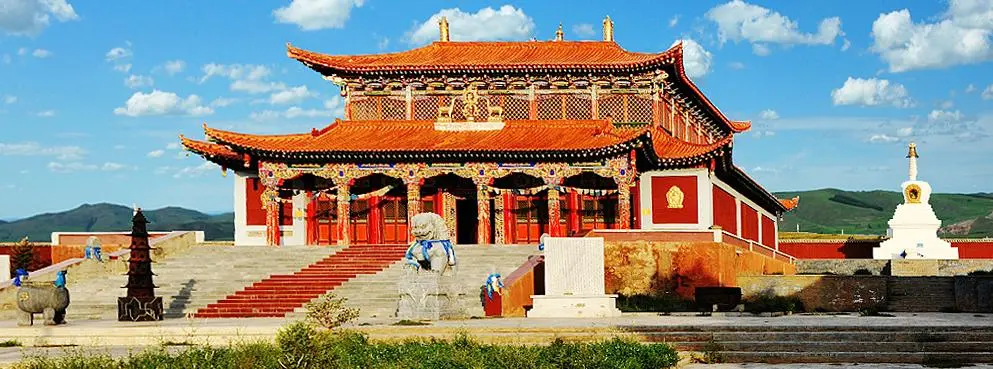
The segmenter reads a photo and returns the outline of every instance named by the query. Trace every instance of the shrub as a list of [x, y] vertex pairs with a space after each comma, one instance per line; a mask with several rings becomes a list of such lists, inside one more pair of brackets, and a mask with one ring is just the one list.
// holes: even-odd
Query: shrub
[[658, 295], [633, 295], [629, 296], [621, 295], [617, 297], [617, 308], [623, 312], [660, 312], [664, 313], [675, 312], [688, 312], [694, 310], [693, 303], [673, 294], [662, 294]]
[[359, 314], [359, 310], [345, 306], [346, 298], [339, 298], [332, 292], [328, 292], [317, 299], [306, 304], [307, 314], [307, 318], [326, 328], [333, 329], [358, 318]]
[[769, 312], [800, 312], [804, 311], [803, 303], [796, 297], [790, 296], [790, 297], [774, 295], [761, 295], [756, 297], [751, 298], [744, 300], [745, 310], [754, 314]]
[[859, 311], [860, 316], [875, 317], [894, 317], [895, 315], [883, 313], [881, 312], [885, 310], [885, 306], [876, 304], [878, 305], [873, 305], [861, 308]]
[[14, 244], [11, 249], [11, 278], [14, 277], [13, 273], [18, 269], [22, 269], [29, 271], [36, 269], [35, 260], [34, 245], [28, 241], [27, 236], [20, 241]]

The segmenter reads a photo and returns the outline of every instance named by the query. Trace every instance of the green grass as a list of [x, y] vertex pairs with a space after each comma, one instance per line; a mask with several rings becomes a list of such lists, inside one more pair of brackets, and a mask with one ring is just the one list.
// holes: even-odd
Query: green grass
[[0, 341], [0, 347], [18, 347], [22, 346], [22, 343], [16, 340], [7, 340], [5, 341]]
[[426, 340], [391, 343], [370, 342], [366, 336], [356, 333], [319, 330], [302, 323], [294, 323], [279, 332], [275, 344], [261, 343], [235, 345], [228, 347], [193, 346], [175, 353], [169, 353], [162, 347], [133, 354], [122, 358], [70, 352], [56, 357], [33, 357], [16, 364], [15, 368], [178, 368], [341, 368], [505, 368], [509, 369], [548, 368], [615, 368], [619, 369], [658, 368], [673, 368], [679, 360], [676, 351], [666, 344], [645, 344], [619, 339], [589, 343], [567, 343], [557, 339], [549, 345], [533, 346], [516, 346], [480, 344], [463, 336], [450, 341], [438, 340]]
[[420, 321], [404, 319], [391, 324], [397, 326], [420, 326], [429, 325], [429, 323]]
[[[799, 207], [784, 215], [784, 221], [779, 222], [780, 231], [793, 232], [799, 222], [801, 232], [832, 234], [843, 234], [883, 235], [897, 205], [903, 202], [902, 193], [894, 191], [846, 191], [835, 189], [822, 189], [810, 191], [775, 193], [778, 198], [790, 198], [800, 196]], [[987, 217], [993, 213], [993, 196], [986, 194], [939, 194], [932, 194], [930, 202], [936, 214], [945, 226], [968, 220], [977, 220], [967, 237], [993, 236], [993, 219]]]

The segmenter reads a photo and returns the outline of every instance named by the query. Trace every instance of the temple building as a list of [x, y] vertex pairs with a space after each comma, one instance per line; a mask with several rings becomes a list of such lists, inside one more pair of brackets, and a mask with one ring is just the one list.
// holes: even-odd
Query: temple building
[[731, 234], [776, 249], [778, 220], [798, 199], [780, 201], [732, 163], [734, 135], [749, 130], [750, 122], [730, 120], [685, 75], [681, 43], [661, 53], [629, 52], [614, 42], [611, 19], [604, 20], [603, 41], [566, 41], [560, 29], [553, 41], [491, 42], [451, 42], [446, 19], [442, 17], [438, 42], [408, 51], [373, 55], [328, 55], [287, 45], [287, 54], [340, 88], [346, 115], [327, 126], [299, 134], [261, 135], [225, 131], [205, 126], [206, 142], [180, 137], [186, 149], [234, 172], [236, 245], [403, 243], [409, 240], [408, 219], [420, 212], [436, 212], [444, 217], [458, 244], [537, 243], [541, 235], [578, 235], [593, 229], [698, 230], [719, 226]]

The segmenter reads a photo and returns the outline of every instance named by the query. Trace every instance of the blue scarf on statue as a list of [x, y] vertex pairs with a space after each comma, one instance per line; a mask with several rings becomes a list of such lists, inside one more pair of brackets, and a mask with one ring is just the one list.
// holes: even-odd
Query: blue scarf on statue
[[15, 271], [15, 277], [13, 281], [13, 285], [17, 287], [21, 287], [22, 286], [22, 282], [28, 278], [29, 274], [26, 270], [20, 268]]
[[491, 273], [486, 279], [485, 286], [488, 300], [494, 299], [492, 295], [494, 291], [498, 294], [502, 294], [502, 288], [504, 288], [502, 281], [501, 275], [498, 273]]
[[430, 260], [430, 256], [429, 252], [433, 246], [438, 242], [444, 249], [448, 259], [448, 265], [452, 266], [456, 265], [456, 258], [453, 246], [450, 240], [420, 240], [412, 243], [405, 255], [405, 261], [419, 270], [421, 266], [418, 262], [413, 252], [418, 252], [424, 260]]
[[55, 281], [53, 282], [54, 286], [60, 288], [64, 288], [66, 285], [66, 274], [67, 272], [63, 270], [58, 272]]

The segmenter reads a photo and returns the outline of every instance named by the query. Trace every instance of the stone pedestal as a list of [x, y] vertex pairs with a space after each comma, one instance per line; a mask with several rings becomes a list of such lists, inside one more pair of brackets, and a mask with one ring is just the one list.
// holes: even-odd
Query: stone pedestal
[[958, 250], [937, 236], [937, 232], [941, 224], [929, 203], [931, 188], [927, 182], [912, 180], [902, 183], [905, 203], [898, 205], [893, 217], [889, 222], [889, 228], [887, 232], [889, 239], [881, 243], [879, 247], [873, 249], [873, 259], [959, 259]]
[[616, 307], [616, 295], [605, 295], [604, 278], [604, 238], [581, 238], [547, 237], [544, 244], [545, 280], [545, 295], [533, 295], [533, 308], [527, 312], [527, 317], [564, 318], [591, 318], [620, 316], [621, 312]]
[[420, 272], [408, 271], [398, 284], [400, 298], [397, 311], [397, 317], [401, 319], [422, 320], [464, 319], [469, 317], [461, 301], [467, 295], [456, 276], [443, 276], [430, 272]]
[[6, 281], [11, 279], [11, 260], [9, 255], [0, 255], [0, 281]]
[[146, 296], [148, 297], [118, 297], [118, 317], [119, 321], [130, 321], [134, 322], [145, 321], [158, 321], [163, 320], [163, 305], [161, 297]]

